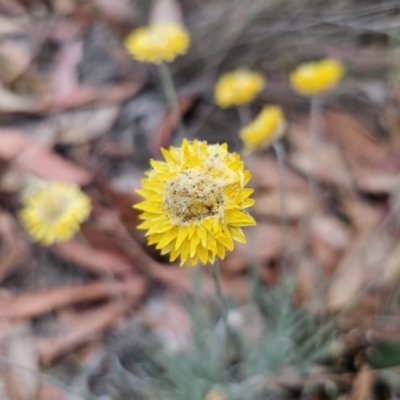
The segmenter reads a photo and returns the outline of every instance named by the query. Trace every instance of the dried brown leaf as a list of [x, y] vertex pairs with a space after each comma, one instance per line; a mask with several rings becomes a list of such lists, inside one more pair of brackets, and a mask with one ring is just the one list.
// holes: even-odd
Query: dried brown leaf
[[109, 273], [117, 275], [125, 275], [132, 272], [132, 265], [129, 260], [121, 253], [109, 248], [99, 247], [87, 244], [74, 239], [69, 241], [56, 244], [53, 248], [57, 253], [77, 264], [83, 268], [98, 274], [105, 274]]
[[[161, 120], [155, 132], [154, 131], [153, 139], [151, 145], [151, 152], [154, 158], [160, 156], [160, 147], [166, 147], [170, 144], [170, 140], [173, 132], [177, 125], [178, 121], [173, 119], [173, 114], [171, 111], [167, 111]], [[179, 98], [179, 109], [182, 116], [193, 106], [195, 99], [189, 96]]]
[[77, 4], [77, 2], [73, 0], [74, 1], [68, 0], [51, 0], [51, 3], [53, 11], [57, 14], [65, 15], [66, 16], [70, 15], [75, 11]]
[[119, 114], [119, 106], [116, 105], [100, 106], [83, 109], [71, 110], [51, 116], [36, 128], [36, 137], [43, 138], [46, 143], [53, 145], [57, 144], [80, 145], [98, 138], [103, 135], [109, 130], [116, 120]]
[[134, 20], [137, 15], [137, 11], [134, 3], [128, 0], [114, 0], [111, 2], [108, 0], [92, 0], [97, 10], [106, 18], [111, 21], [120, 22], [118, 23], [128, 22]]
[[282, 234], [282, 229], [280, 223], [267, 223], [259, 222], [256, 227], [250, 228], [245, 232], [247, 239], [247, 244], [236, 243], [233, 251], [227, 254], [226, 258], [221, 263], [221, 269], [228, 274], [235, 274], [239, 273], [247, 268], [253, 260], [257, 260], [258, 265], [266, 265], [273, 259], [278, 258], [282, 250], [283, 239]]
[[96, 282], [83, 285], [65, 286], [55, 288], [41, 291], [26, 293], [0, 298], [0, 319], [26, 319], [36, 317], [49, 312], [54, 311], [67, 306], [81, 303], [115, 297], [117, 295], [126, 295], [135, 294], [137, 290], [136, 285], [144, 285], [141, 279], [130, 278], [124, 282]]
[[5, 211], [0, 211], [0, 234], [1, 242], [0, 265], [0, 282], [9, 275], [19, 266], [29, 258], [29, 248], [26, 242], [22, 236], [22, 233], [17, 225], [15, 220], [11, 214]]
[[14, 325], [12, 333], [7, 339], [6, 344], [6, 356], [8, 361], [5, 373], [5, 382], [8, 394], [12, 400], [35, 400], [38, 391], [40, 383], [38, 355], [31, 337], [28, 326], [24, 324]]
[[5, 129], [0, 130], [0, 159], [13, 164], [22, 169], [44, 179], [64, 181], [80, 185], [87, 184], [92, 178], [91, 174], [87, 171], [71, 162], [64, 159], [42, 144], [36, 141], [30, 136], [19, 130]]
[[[115, 301], [93, 310], [77, 313], [69, 318], [65, 324], [59, 335], [53, 337], [37, 338], [37, 346], [40, 357], [44, 364], [50, 363], [59, 357], [93, 340], [112, 325], [122, 318], [127, 311], [125, 302]], [[146, 286], [144, 280], [137, 280], [135, 288], [136, 292], [131, 294], [129, 301], [130, 306], [135, 306], [145, 292]]]
[[363, 192], [377, 194], [384, 194], [391, 193], [399, 185], [400, 181], [399, 171], [393, 170], [376, 165], [375, 166], [366, 164], [362, 165], [358, 164], [353, 160], [349, 160], [348, 163], [351, 169], [354, 180], [358, 189]]
[[65, 393], [58, 388], [52, 385], [44, 380], [42, 380], [40, 386], [39, 391], [37, 394], [37, 398], [34, 400], [64, 400], [65, 398]]
[[[281, 193], [278, 191], [273, 192], [263, 193], [255, 197], [255, 204], [253, 208], [254, 213], [259, 216], [277, 218], [281, 218], [282, 204]], [[286, 218], [295, 220], [300, 218], [307, 213], [309, 206], [309, 197], [307, 193], [301, 192], [299, 193], [291, 192], [286, 194]]]
[[323, 116], [324, 127], [329, 138], [340, 146], [344, 153], [361, 164], [365, 164], [374, 165], [380, 162], [389, 156], [389, 151], [375, 138], [371, 132], [351, 115], [344, 112], [325, 112]]
[[[268, 156], [253, 156], [245, 160], [246, 169], [247, 167], [252, 175], [252, 180], [251, 182], [254, 187], [265, 190], [279, 190], [280, 186], [279, 169], [276, 160]], [[307, 184], [306, 179], [291, 169], [287, 167], [285, 171], [286, 186], [289, 191], [299, 191], [297, 192], [307, 191]]]
[[351, 245], [351, 233], [345, 225], [336, 218], [330, 215], [319, 213], [314, 213], [312, 216], [311, 229], [311, 247], [313, 252], [323, 267], [326, 274], [331, 275], [336, 269], [338, 263], [349, 245]]
[[24, 18], [15, 18], [0, 16], [0, 34], [1, 36], [22, 35], [24, 32]]
[[77, 40], [73, 41], [66, 41], [61, 47], [58, 53], [56, 63], [52, 77], [53, 94], [54, 100], [67, 97], [77, 89], [79, 85], [79, 79], [77, 69], [78, 64], [80, 63], [83, 55], [83, 44], [81, 40]]
[[13, 113], [32, 112], [36, 112], [41, 110], [41, 108], [37, 101], [33, 96], [29, 95], [19, 94], [7, 89], [0, 83], [0, 112], [5, 113]]
[[29, 66], [33, 56], [32, 52], [27, 43], [21, 41], [13, 40], [3, 40], [0, 45], [0, 79], [2, 82], [7, 84], [12, 82], [26, 70]]
[[351, 189], [353, 185], [349, 169], [338, 146], [334, 143], [330, 143], [319, 135], [316, 149], [317, 153], [311, 156], [310, 152], [309, 129], [307, 123], [293, 125], [288, 137], [293, 147], [289, 157], [289, 163], [304, 174], [309, 175], [311, 171], [315, 171], [316, 175], [319, 180]]
[[342, 193], [341, 200], [343, 212], [350, 221], [353, 228], [360, 233], [366, 233], [372, 231], [384, 218], [386, 210], [375, 205], [375, 206], [363, 200], [356, 196], [349, 193]]
[[70, 94], [55, 99], [50, 95], [43, 108], [45, 110], [49, 112], [55, 112], [67, 109], [80, 107], [90, 105], [110, 104], [111, 105], [120, 103], [136, 94], [140, 90], [144, 83], [128, 80], [127, 81], [114, 84], [106, 85], [100, 88], [96, 88], [88, 86], [80, 86]]
[[382, 273], [382, 262], [386, 261], [388, 255], [391, 251], [393, 246], [392, 241], [394, 239], [381, 228], [377, 228], [369, 235], [360, 236], [355, 242], [353, 246], [349, 246], [347, 253], [338, 267], [338, 272], [335, 278], [332, 282], [328, 291], [328, 306], [331, 311], [338, 311], [345, 307], [351, 307], [359, 297], [366, 284]]
[[[137, 232], [136, 228], [139, 223], [138, 214], [137, 210], [133, 209], [133, 205], [141, 201], [142, 199], [134, 190], [134, 185], [130, 186], [131, 191], [118, 189], [115, 185], [108, 181], [106, 177], [102, 176], [97, 178], [97, 182], [103, 193], [107, 196], [109, 200], [112, 204], [113, 208], [118, 211], [120, 218], [126, 227], [133, 232]], [[137, 185], [140, 182], [136, 181]], [[103, 213], [103, 218], [105, 217]]]

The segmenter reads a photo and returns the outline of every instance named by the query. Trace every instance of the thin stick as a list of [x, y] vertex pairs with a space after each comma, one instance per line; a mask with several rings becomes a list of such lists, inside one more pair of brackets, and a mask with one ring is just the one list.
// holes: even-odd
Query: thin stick
[[222, 319], [226, 333], [229, 333], [228, 320], [227, 322], [228, 313], [227, 304], [221, 288], [221, 281], [220, 274], [219, 263], [217, 260], [213, 263], [212, 268], [212, 274], [215, 286], [215, 291], [217, 296], [220, 303], [220, 307], [222, 316]]
[[275, 152], [277, 160], [278, 165], [279, 181], [279, 185], [281, 204], [281, 214], [282, 236], [282, 249], [281, 268], [282, 274], [286, 274], [287, 270], [286, 262], [287, 250], [288, 246], [287, 245], [287, 195], [287, 189], [285, 173], [285, 157], [286, 159], [284, 144], [279, 140], [273, 143], [273, 148]]
[[162, 61], [159, 65], [159, 71], [160, 73], [162, 86], [169, 105], [172, 111], [174, 120], [177, 121], [178, 130], [178, 134], [177, 139], [179, 143], [186, 136], [186, 132], [183, 126], [178, 97], [173, 80], [172, 74], [169, 65]]

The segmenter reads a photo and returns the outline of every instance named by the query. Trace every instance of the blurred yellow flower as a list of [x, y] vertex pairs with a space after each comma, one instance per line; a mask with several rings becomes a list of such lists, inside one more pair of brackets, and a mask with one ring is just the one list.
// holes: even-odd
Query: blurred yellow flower
[[225, 74], [217, 81], [214, 96], [216, 104], [223, 108], [242, 105], [249, 102], [261, 91], [265, 84], [265, 80], [262, 75], [245, 69], [240, 69]]
[[318, 94], [327, 90], [334, 86], [342, 77], [344, 74], [344, 69], [342, 64], [339, 60], [333, 59], [324, 59], [320, 61], [311, 62], [302, 64], [296, 68], [296, 70], [291, 73], [290, 78], [291, 84], [294, 89], [301, 94], [310, 96]]
[[23, 207], [20, 213], [20, 218], [27, 231], [34, 241], [40, 242], [43, 245], [48, 246], [54, 243], [68, 240], [80, 229], [80, 225], [88, 218], [91, 212], [91, 202], [89, 197], [81, 191], [79, 187], [75, 185], [62, 182], [41, 182], [33, 184], [27, 191], [23, 197]]
[[207, 395], [205, 398], [205, 400], [225, 400], [225, 398], [224, 394], [221, 389], [217, 388], [216, 389], [212, 389]]
[[144, 62], [159, 64], [163, 61], [170, 62], [174, 61], [177, 56], [186, 53], [190, 43], [190, 37], [189, 33], [184, 26], [177, 24], [155, 24], [143, 27], [134, 30], [130, 33], [125, 40], [125, 47], [132, 56], [139, 61]]
[[255, 220], [244, 210], [254, 204], [254, 200], [249, 198], [254, 189], [245, 188], [252, 175], [246, 170], [238, 154], [228, 152], [226, 144], [209, 145], [205, 142], [195, 141], [191, 143], [184, 139], [180, 148], [172, 147], [168, 150], [162, 149], [166, 162], [151, 160], [152, 169], [146, 173], [146, 178], [142, 180], [143, 189], [137, 191], [145, 200], [133, 207], [143, 211], [139, 217], [145, 221], [137, 228], [147, 230], [148, 244], [157, 244], [156, 248], [161, 250], [161, 254], [170, 253], [171, 262], [181, 256], [181, 265], [188, 261], [193, 267], [199, 260], [204, 264], [215, 261], [215, 256], [224, 259], [226, 250], [232, 251], [234, 247], [234, 240], [244, 243], [246, 240], [241, 227], [255, 225]]
[[257, 150], [262, 150], [270, 146], [274, 141], [278, 139], [283, 135], [286, 125], [285, 119], [281, 107], [277, 106], [265, 106], [253, 121], [241, 129], [240, 134], [239, 134], [244, 143], [246, 152], [251, 152]]

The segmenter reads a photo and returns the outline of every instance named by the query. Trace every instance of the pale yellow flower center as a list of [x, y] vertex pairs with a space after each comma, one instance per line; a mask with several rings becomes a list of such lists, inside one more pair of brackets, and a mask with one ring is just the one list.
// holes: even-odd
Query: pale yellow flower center
[[71, 202], [70, 198], [66, 196], [53, 196], [44, 194], [39, 209], [40, 214], [45, 221], [50, 223], [60, 219], [65, 212], [68, 208]]
[[166, 182], [164, 199], [163, 204], [163, 210], [171, 219], [175, 224], [182, 225], [188, 225], [200, 222], [208, 217], [215, 217], [222, 218], [224, 207], [226, 201], [221, 183], [210, 174], [205, 173], [198, 169], [193, 168], [185, 170], [175, 177]]
[[147, 38], [146, 37], [147, 41], [146, 45], [151, 48], [156, 47], [164, 47], [166, 46], [168, 42], [168, 38], [165, 37], [165, 32], [162, 32], [161, 29], [154, 28], [154, 29], [149, 31]]

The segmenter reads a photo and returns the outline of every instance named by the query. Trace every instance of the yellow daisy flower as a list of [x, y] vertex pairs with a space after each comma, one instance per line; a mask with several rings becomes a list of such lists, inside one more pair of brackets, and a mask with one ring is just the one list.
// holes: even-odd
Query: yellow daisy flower
[[186, 53], [190, 43], [190, 38], [189, 33], [184, 26], [177, 24], [153, 24], [148, 26], [142, 27], [135, 30], [130, 33], [125, 40], [125, 46], [129, 53], [138, 61], [159, 64], [163, 61], [170, 62], [174, 61], [177, 56]]
[[224, 74], [218, 81], [215, 88], [215, 92], [214, 96], [216, 104], [223, 108], [242, 105], [249, 102], [261, 91], [265, 84], [265, 80], [262, 75], [245, 69], [238, 69], [238, 70]]
[[277, 106], [265, 106], [254, 120], [246, 126], [242, 128], [239, 134], [244, 143], [246, 152], [251, 152], [257, 150], [262, 150], [270, 146], [274, 141], [278, 139], [283, 135], [286, 125], [285, 119], [281, 107]]
[[332, 87], [341, 79], [344, 74], [344, 69], [342, 63], [335, 59], [322, 59], [324, 60], [306, 63], [299, 65], [296, 70], [291, 73], [290, 78], [291, 84], [294, 89], [301, 94], [309, 96], [315, 95], [325, 91]]
[[215, 256], [224, 259], [226, 250], [232, 251], [234, 247], [234, 240], [245, 243], [246, 239], [241, 227], [255, 225], [255, 220], [244, 210], [254, 204], [254, 200], [249, 198], [254, 189], [245, 188], [251, 177], [249, 171], [245, 170], [239, 154], [227, 152], [227, 144], [208, 145], [207, 142], [195, 141], [190, 144], [185, 138], [180, 148], [172, 147], [168, 150], [162, 149], [166, 162], [151, 160], [152, 169], [146, 173], [146, 178], [142, 180], [143, 189], [137, 191], [145, 200], [133, 207], [143, 211], [140, 217], [144, 222], [137, 228], [147, 230], [148, 244], [157, 244], [156, 248], [161, 250], [161, 254], [170, 253], [171, 262], [181, 256], [181, 265], [188, 261], [193, 267], [199, 260], [204, 264], [215, 261]]
[[26, 192], [23, 197], [23, 207], [20, 213], [20, 218], [25, 228], [34, 241], [40, 242], [43, 245], [48, 246], [54, 243], [68, 240], [80, 229], [80, 225], [88, 218], [91, 212], [91, 202], [89, 197], [81, 191], [79, 187], [75, 185], [62, 182], [42, 182], [33, 184]]

